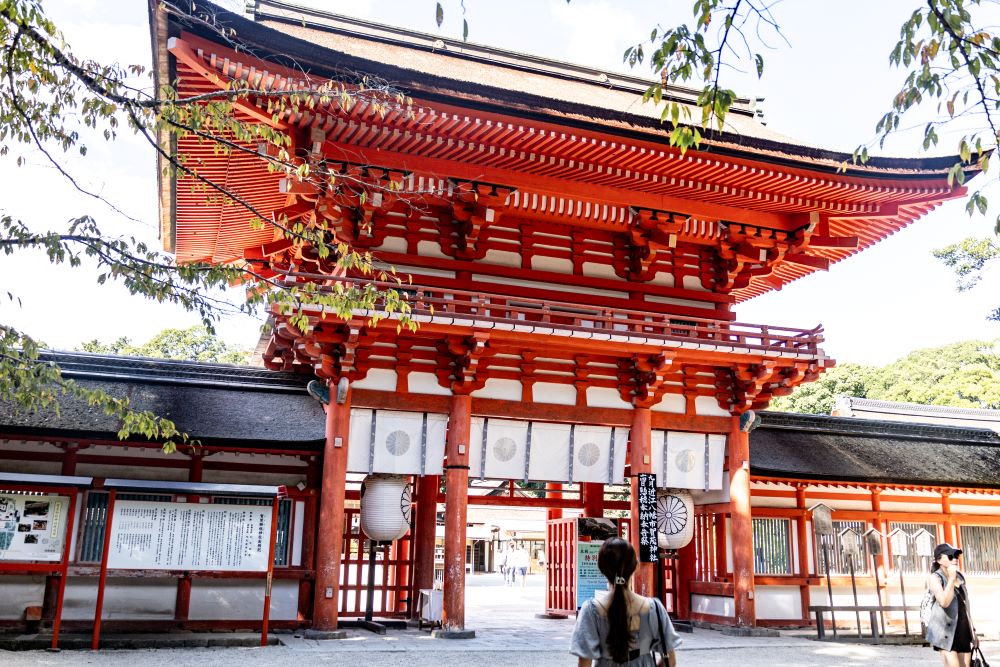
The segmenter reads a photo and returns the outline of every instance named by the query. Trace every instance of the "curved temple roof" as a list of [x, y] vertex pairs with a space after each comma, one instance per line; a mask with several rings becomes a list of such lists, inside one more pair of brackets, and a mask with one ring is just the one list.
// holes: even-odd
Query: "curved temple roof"
[[[275, 122], [283, 126], [322, 131], [326, 155], [357, 156], [405, 173], [432, 195], [448, 196], [448, 178], [485, 181], [514, 189], [505, 205], [522, 217], [620, 231], [636, 230], [640, 210], [677, 212], [687, 217], [686, 229], [698, 229], [698, 243], [723, 243], [733, 227], [799, 234], [803, 242], [775, 260], [772, 269], [731, 292], [738, 302], [762, 294], [869, 247], [965, 190], [948, 186], [946, 174], [958, 158], [873, 158], [864, 165], [850, 164], [850, 156], [797, 143], [761, 124], [749, 100], [738, 101], [724, 129], [684, 156], [670, 146], [658, 110], [638, 99], [647, 84], [642, 80], [351, 19], [270, 0], [257, 0], [250, 11], [255, 22], [200, 2], [195, 16], [165, 14], [159, 3], [151, 2], [155, 60], [160, 81], [177, 79], [183, 95], [207, 92], [238, 78], [270, 90], [316, 86], [329, 78], [365, 74], [383, 79], [414, 96], [412, 115], [390, 110], [384, 117], [362, 102], [346, 110], [336, 102], [288, 113]], [[183, 261], [227, 262], [241, 259], [245, 249], [272, 241], [271, 230], [251, 230], [241, 207], [205, 201], [205, 193], [184, 183], [164, 181], [161, 196], [162, 242]], [[180, 140], [178, 148], [196, 160], [203, 175], [229, 185], [259, 210], [271, 214], [288, 202], [281, 180], [250, 153], [221, 155], [191, 138]], [[238, 51], [205, 23], [210, 23], [240, 36]], [[246, 107], [249, 116], [271, 123], [264, 101]], [[691, 101], [692, 91], [671, 89], [677, 100]]]

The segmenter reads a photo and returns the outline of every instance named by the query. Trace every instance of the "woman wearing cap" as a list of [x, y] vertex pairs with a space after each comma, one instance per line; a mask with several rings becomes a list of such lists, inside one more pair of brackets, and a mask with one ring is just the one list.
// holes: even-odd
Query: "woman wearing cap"
[[579, 658], [578, 667], [625, 665], [632, 667], [654, 667], [657, 663], [653, 655], [653, 650], [663, 655], [660, 666], [676, 667], [675, 649], [681, 642], [662, 604], [658, 599], [639, 596], [628, 589], [628, 582], [637, 567], [636, 553], [630, 543], [617, 537], [605, 541], [598, 554], [598, 568], [608, 580], [611, 589], [606, 595], [585, 601], [578, 613], [571, 644], [571, 653]]
[[976, 644], [975, 634], [970, 618], [967, 590], [964, 577], [958, 570], [958, 558], [963, 552], [948, 543], [936, 546], [928, 587], [933, 593], [936, 600], [926, 632], [926, 639], [936, 651], [940, 652], [945, 667], [970, 667], [972, 652]]

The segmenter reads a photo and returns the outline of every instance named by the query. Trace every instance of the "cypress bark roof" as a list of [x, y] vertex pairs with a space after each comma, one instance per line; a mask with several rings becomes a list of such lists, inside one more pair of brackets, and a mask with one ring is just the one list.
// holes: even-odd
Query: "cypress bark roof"
[[1000, 434], [985, 429], [826, 416], [762, 412], [762, 425], [750, 434], [750, 471], [756, 475], [786, 478], [1000, 488]]
[[[146, 410], [173, 421], [179, 429], [205, 444], [220, 443], [269, 448], [321, 448], [325, 435], [325, 414], [319, 403], [306, 393], [305, 386], [309, 379], [299, 375], [238, 366], [78, 353], [45, 353], [45, 359], [59, 363], [64, 376], [89, 389], [101, 389], [115, 397], [129, 397], [134, 410]], [[70, 438], [117, 439], [120, 422], [79, 400], [62, 397], [58, 416], [52, 411], [27, 412], [11, 402], [0, 401], [0, 430], [6, 434]]]

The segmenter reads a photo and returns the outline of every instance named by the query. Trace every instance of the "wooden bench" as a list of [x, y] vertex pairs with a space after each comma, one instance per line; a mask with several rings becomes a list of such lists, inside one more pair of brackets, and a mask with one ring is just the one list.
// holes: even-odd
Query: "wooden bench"
[[[881, 607], [870, 605], [813, 605], [808, 608], [811, 615], [815, 613], [818, 639], [825, 639], [826, 633], [824, 622], [824, 614], [830, 613], [832, 618], [841, 613], [853, 614], [858, 618], [861, 613], [868, 613], [869, 617], [872, 639], [877, 641], [880, 637], [878, 613], [883, 612], [903, 612], [907, 614], [911, 612], [915, 614], [914, 618], [919, 618], [919, 606], [887, 605]], [[909, 636], [909, 625], [907, 621], [904, 627], [905, 634]], [[862, 637], [862, 633], [859, 622], [857, 630], [858, 636]], [[833, 632], [836, 636], [836, 628]], [[905, 621], [909, 617], [904, 617]]]

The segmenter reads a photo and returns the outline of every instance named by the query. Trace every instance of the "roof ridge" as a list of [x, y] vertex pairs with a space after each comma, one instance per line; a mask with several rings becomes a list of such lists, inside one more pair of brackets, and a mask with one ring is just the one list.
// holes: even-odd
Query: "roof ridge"
[[186, 384], [225, 388], [256, 389], [302, 391], [310, 378], [296, 373], [273, 371], [263, 368], [211, 362], [101, 354], [85, 352], [45, 350], [39, 356], [42, 361], [57, 363], [64, 377], [119, 381], [144, 380], [150, 382], [174, 384]]
[[[433, 51], [438, 54], [462, 59], [483, 61], [494, 65], [576, 80], [583, 83], [604, 87], [611, 87], [628, 90], [641, 94], [656, 82], [652, 79], [613, 71], [597, 67], [479, 43], [461, 40], [445, 36], [332, 12], [317, 8], [279, 0], [248, 0], [246, 17], [256, 21], [260, 18], [286, 23], [291, 23], [290, 17], [262, 10], [268, 7], [298, 13], [304, 18], [297, 24], [303, 27], [358, 36], [378, 41], [389, 41], [401, 47]], [[694, 104], [700, 92], [695, 88], [671, 84], [664, 88], [682, 101]], [[738, 95], [731, 112], [751, 116], [755, 115], [755, 98]], [[305, 16], [313, 17], [316, 21], [308, 21]]]
[[850, 435], [881, 436], [912, 439], [927, 439], [946, 438], [953, 441], [976, 443], [987, 443], [1000, 445], [1000, 434], [988, 428], [981, 427], [961, 426], [868, 419], [859, 417], [851, 417], [766, 411], [761, 411], [762, 422], [760, 428], [805, 430]]
[[909, 409], [915, 412], [937, 414], [978, 416], [995, 418], [1000, 420], [1000, 410], [995, 409], [937, 405], [890, 401], [885, 400], [848, 396], [843, 398], [849, 407], [857, 406], [862, 407]]

